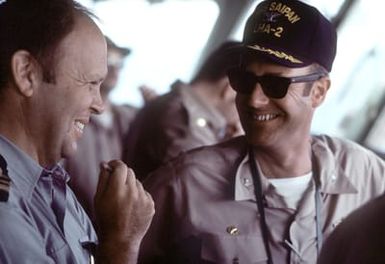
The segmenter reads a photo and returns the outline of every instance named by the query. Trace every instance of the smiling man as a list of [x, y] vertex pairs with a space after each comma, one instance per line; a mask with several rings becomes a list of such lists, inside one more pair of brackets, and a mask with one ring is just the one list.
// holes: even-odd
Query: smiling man
[[132, 171], [121, 161], [111, 161], [102, 165], [98, 189], [95, 198], [98, 228], [98, 238], [88, 217], [67, 185], [69, 176], [58, 163], [61, 158], [71, 156], [77, 150], [77, 141], [82, 135], [91, 115], [100, 113], [103, 109], [100, 93], [100, 85], [107, 73], [106, 41], [103, 35], [92, 20], [88, 11], [72, 0], [8, 0], [0, 4], [0, 112], [0, 263], [88, 263], [95, 258], [98, 263], [136, 263], [139, 244], [150, 223], [154, 210], [151, 197], [136, 180]]
[[329, 75], [336, 52], [336, 32], [331, 23], [316, 9], [302, 2], [294, 0], [271, 1], [260, 2], [248, 20], [244, 32], [242, 52], [239, 65], [228, 72], [230, 83], [236, 93], [236, 106], [246, 135], [217, 145], [199, 148], [180, 156], [152, 174], [145, 183], [145, 187], [153, 195], [157, 212], [149, 231], [145, 237], [140, 256], [144, 263], [214, 263], [315, 263], [324, 239], [346, 215], [361, 205], [384, 191], [385, 163], [371, 152], [352, 142], [324, 135], [312, 136], [310, 130], [314, 112], [323, 103], [331, 83]]

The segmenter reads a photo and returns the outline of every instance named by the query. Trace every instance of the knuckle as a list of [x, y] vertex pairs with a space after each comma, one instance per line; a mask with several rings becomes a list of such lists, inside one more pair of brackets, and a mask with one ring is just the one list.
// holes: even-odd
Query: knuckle
[[135, 174], [133, 170], [133, 169], [127, 166], [127, 174], [130, 175], [134, 176], [135, 178]]

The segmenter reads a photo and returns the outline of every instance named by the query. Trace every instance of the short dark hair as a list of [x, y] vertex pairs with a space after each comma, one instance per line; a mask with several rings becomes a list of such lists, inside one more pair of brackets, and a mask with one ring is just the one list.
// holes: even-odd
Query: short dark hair
[[190, 83], [192, 84], [202, 80], [211, 82], [216, 81], [226, 76], [228, 69], [234, 67], [238, 65], [240, 60], [240, 50], [241, 42], [235, 41], [227, 41], [223, 43], [207, 57], [198, 71]]
[[20, 50], [25, 50], [31, 53], [42, 67], [44, 80], [48, 82], [55, 82], [55, 77], [56, 59], [55, 55], [60, 42], [72, 31], [75, 23], [75, 16], [77, 13], [92, 16], [91, 12], [78, 3], [72, 0], [7, 0], [0, 4], [0, 91], [11, 79], [11, 59], [14, 53]]

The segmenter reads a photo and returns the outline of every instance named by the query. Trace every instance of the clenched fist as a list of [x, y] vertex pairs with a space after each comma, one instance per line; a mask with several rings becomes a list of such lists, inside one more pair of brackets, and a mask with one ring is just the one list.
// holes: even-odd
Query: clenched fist
[[94, 199], [97, 225], [97, 231], [99, 239], [99, 244], [97, 254], [97, 261], [100, 263], [136, 263], [140, 244], [141, 241], [149, 227], [153, 216], [155, 212], [154, 203], [149, 193], [146, 192], [140, 182], [136, 179], [133, 171], [125, 165], [122, 161], [115, 160], [101, 165], [101, 171], [96, 194]]

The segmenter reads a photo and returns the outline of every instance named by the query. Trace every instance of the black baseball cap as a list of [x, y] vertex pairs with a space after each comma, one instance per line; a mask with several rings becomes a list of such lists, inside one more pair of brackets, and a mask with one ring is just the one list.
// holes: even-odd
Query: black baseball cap
[[307, 66], [313, 63], [317, 63], [330, 72], [336, 54], [337, 36], [335, 28], [328, 19], [323, 16], [316, 8], [297, 0], [283, 0], [277, 1], [267, 0], [260, 3], [248, 19], [245, 28], [243, 38], [243, 44], [245, 55], [250, 54], [258, 56], [284, 66], [294, 68]]

